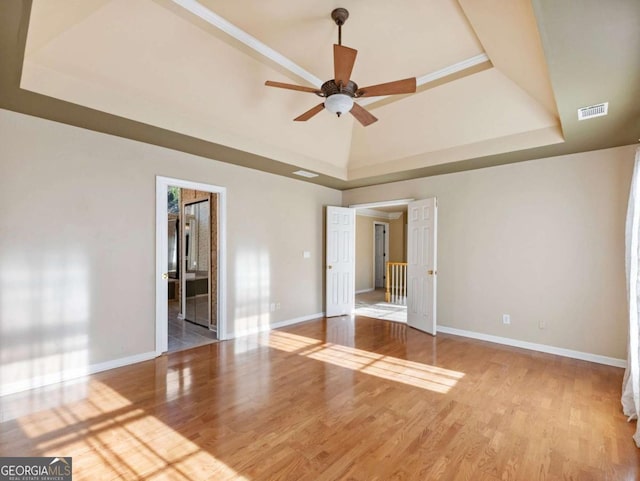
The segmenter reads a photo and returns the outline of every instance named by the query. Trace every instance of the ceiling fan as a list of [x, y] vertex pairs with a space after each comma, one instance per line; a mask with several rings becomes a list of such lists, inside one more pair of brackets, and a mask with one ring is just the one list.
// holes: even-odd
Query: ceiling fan
[[334, 44], [334, 78], [323, 83], [320, 89], [297, 85], [271, 81], [266, 81], [264, 85], [275, 87], [313, 93], [325, 99], [324, 101], [294, 119], [296, 121], [306, 121], [324, 109], [339, 116], [344, 113], [349, 112], [365, 127], [379, 120], [353, 100], [362, 97], [367, 97], [414, 93], [416, 92], [416, 77], [360, 88], [350, 78], [358, 51], [342, 45], [341, 38], [341, 28], [349, 16], [349, 12], [344, 8], [336, 8], [331, 13], [332, 18], [338, 26], [338, 44]]

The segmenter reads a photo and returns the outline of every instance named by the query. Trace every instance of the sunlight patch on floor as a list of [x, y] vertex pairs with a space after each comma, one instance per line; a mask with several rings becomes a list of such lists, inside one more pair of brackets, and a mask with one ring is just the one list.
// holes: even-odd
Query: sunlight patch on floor
[[312, 346], [320, 346], [324, 345], [322, 341], [311, 338], [296, 335], [284, 332], [273, 331], [264, 340], [264, 345], [286, 352], [293, 352], [308, 348]]
[[384, 292], [377, 291], [356, 295], [354, 313], [359, 316], [367, 317], [397, 322], [401, 322], [406, 323], [407, 319], [407, 309], [406, 302], [388, 302], [384, 301]]
[[72, 456], [74, 474], [79, 475], [84, 472], [101, 473], [111, 473], [125, 479], [172, 479], [179, 480], [210, 479], [247, 480], [247, 479], [187, 438], [188, 433], [202, 428], [201, 424], [192, 426], [188, 423], [179, 432], [150, 414], [143, 408], [135, 406], [128, 400], [106, 385], [96, 381], [91, 386], [92, 395], [86, 400], [75, 405], [65, 406], [19, 420], [20, 427], [28, 437], [35, 441], [39, 456]]
[[464, 373], [397, 358], [338, 344], [328, 343], [315, 339], [280, 331], [273, 331], [265, 342], [268, 347], [294, 353], [309, 358], [389, 380], [402, 383], [440, 393], [447, 393], [460, 379], [464, 377]]
[[387, 303], [378, 303], [373, 305], [368, 305], [356, 306], [354, 311], [355, 315], [373, 318], [390, 321], [407, 323], [407, 307], [402, 305]]

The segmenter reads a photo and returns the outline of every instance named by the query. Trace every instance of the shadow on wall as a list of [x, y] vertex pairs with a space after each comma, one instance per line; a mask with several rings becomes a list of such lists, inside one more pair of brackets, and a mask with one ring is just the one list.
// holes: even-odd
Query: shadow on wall
[[55, 255], [4, 258], [2, 262], [3, 267], [0, 276], [0, 395], [23, 390], [84, 375], [89, 372], [89, 339], [90, 289], [88, 260], [83, 255], [69, 251]]

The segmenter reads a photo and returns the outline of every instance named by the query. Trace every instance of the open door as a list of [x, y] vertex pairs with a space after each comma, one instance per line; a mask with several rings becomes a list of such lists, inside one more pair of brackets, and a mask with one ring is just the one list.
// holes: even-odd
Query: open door
[[217, 222], [217, 215], [211, 216], [210, 197], [209, 193], [196, 192], [196, 195], [206, 194], [205, 198], [184, 202], [182, 210], [184, 227], [183, 231], [184, 261], [183, 279], [185, 287], [183, 291], [184, 319], [212, 330], [217, 320], [216, 312], [212, 312], [211, 293], [211, 286], [216, 286], [216, 282], [211, 282], [212, 261], [215, 266], [215, 259], [211, 259], [212, 220]]
[[355, 286], [355, 209], [328, 206], [326, 216], [326, 304], [325, 315], [329, 317], [352, 314], [354, 308]]
[[373, 282], [374, 288], [385, 288], [385, 275], [386, 263], [388, 255], [389, 246], [389, 229], [388, 224], [376, 222], [374, 222], [374, 284]]
[[412, 327], [436, 336], [436, 279], [437, 275], [436, 254], [437, 214], [437, 204], [436, 197], [408, 203], [407, 276], [408, 289], [407, 298], [407, 324]]

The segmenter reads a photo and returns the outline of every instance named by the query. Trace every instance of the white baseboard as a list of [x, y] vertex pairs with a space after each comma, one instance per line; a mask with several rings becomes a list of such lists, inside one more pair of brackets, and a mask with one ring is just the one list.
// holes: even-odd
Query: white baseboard
[[626, 360], [578, 351], [541, 344], [524, 341], [465, 330], [443, 326], [437, 326], [437, 332], [446, 333], [505, 345], [567, 357], [617, 367], [626, 368], [627, 364]]
[[0, 385], [0, 396], [12, 394], [32, 389], [75, 379], [111, 369], [152, 359], [156, 357], [155, 351], [135, 355], [82, 367], [66, 370], [62, 372], [48, 374], [6, 384]]
[[93, 374], [99, 372], [124, 366], [153, 359], [158, 356], [155, 351], [150, 351], [150, 352], [138, 354], [136, 355], [96, 364], [90, 366], [90, 370], [89, 374]]
[[322, 312], [278, 322], [268, 325], [260, 326], [248, 329], [244, 329], [239, 331], [235, 331], [229, 335], [228, 339], [232, 339], [275, 329], [299, 323], [324, 317], [325, 313], [323, 312]]
[[[154, 351], [152, 351], [127, 357], [67, 370], [5, 384], [0, 386], [0, 396], [3, 396], [58, 383], [84, 377], [89, 375], [108, 370], [156, 358], [159, 355]], [[274, 323], [270, 325], [244, 330], [230, 334], [227, 339], [231, 339], [287, 326], [307, 321], [324, 317], [324, 312], [313, 314], [282, 321]]]
[[358, 294], [360, 294], [374, 291], [376, 289], [374, 288], [366, 288], [368, 289], [364, 289], [355, 291], [356, 296]]

